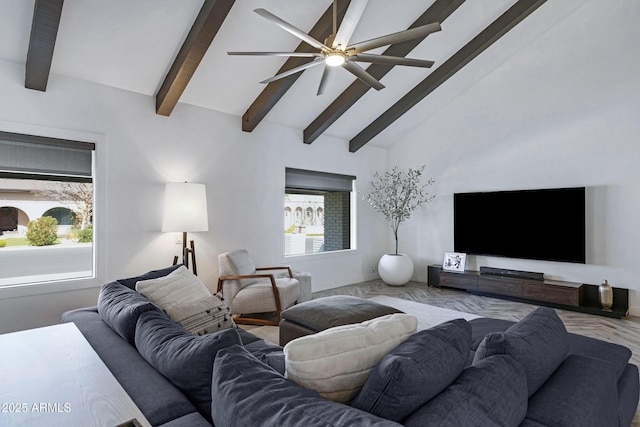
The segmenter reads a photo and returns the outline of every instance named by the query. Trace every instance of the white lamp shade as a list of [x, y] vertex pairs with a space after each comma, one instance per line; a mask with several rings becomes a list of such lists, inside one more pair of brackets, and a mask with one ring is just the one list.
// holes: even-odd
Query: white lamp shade
[[164, 214], [162, 228], [162, 232], [189, 232], [208, 231], [208, 220], [206, 194], [206, 186], [203, 184], [183, 182], [185, 183], [166, 183], [165, 194]]

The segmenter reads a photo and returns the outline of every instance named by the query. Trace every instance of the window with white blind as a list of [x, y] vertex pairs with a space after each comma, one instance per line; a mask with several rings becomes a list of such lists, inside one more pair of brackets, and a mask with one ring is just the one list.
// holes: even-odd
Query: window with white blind
[[94, 235], [93, 231], [94, 203], [94, 160], [95, 144], [86, 142], [0, 131], [0, 266], [0, 286], [9, 286], [94, 277]]

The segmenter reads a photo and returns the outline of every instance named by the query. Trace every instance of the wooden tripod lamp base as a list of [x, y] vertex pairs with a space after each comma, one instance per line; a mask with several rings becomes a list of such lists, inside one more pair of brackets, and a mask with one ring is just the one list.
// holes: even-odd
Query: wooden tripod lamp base
[[[187, 247], [187, 232], [183, 232], [183, 250], [182, 248], [183, 258], [182, 262], [188, 270], [189, 266], [189, 258], [191, 258], [191, 262], [193, 266], [193, 274], [197, 276], [197, 271], [195, 249], [195, 244], [193, 240], [190, 241], [190, 247]], [[174, 256], [173, 265], [176, 265], [178, 261], [178, 256]]]

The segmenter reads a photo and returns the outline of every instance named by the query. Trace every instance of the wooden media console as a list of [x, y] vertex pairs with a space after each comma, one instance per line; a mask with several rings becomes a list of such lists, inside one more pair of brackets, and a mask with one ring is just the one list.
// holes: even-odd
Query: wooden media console
[[517, 301], [542, 305], [568, 310], [617, 318], [625, 317], [628, 313], [628, 289], [614, 288], [613, 308], [609, 311], [602, 310], [598, 298], [598, 286], [594, 285], [553, 280], [533, 280], [514, 277], [506, 277], [487, 274], [481, 274], [477, 271], [456, 272], [442, 270], [441, 265], [430, 265], [428, 269], [428, 284], [434, 286], [460, 289], [472, 293]]

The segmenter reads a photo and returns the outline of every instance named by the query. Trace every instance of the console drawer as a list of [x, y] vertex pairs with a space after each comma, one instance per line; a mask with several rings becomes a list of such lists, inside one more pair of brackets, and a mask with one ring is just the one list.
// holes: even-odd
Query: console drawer
[[580, 306], [582, 302], [583, 292], [582, 286], [571, 287], [551, 285], [542, 283], [529, 282], [525, 282], [524, 287], [524, 297], [526, 298], [560, 304], [574, 306]]
[[486, 277], [481, 276], [478, 281], [478, 290], [489, 293], [518, 297], [522, 297], [523, 293], [523, 281], [511, 278], [490, 277]]
[[440, 286], [462, 289], [468, 290], [466, 289], [476, 290], [477, 286], [478, 276], [470, 274], [441, 271], [440, 274]]

